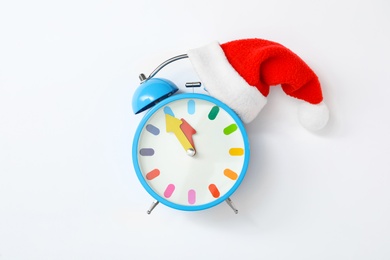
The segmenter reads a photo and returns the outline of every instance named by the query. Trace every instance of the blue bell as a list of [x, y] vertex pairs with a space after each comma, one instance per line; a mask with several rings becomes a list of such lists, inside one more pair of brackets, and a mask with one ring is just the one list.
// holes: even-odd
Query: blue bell
[[140, 85], [136, 90], [133, 96], [132, 100], [132, 104], [133, 112], [137, 114], [146, 110], [152, 107], [159, 102], [175, 93], [179, 88], [172, 82], [166, 79], [158, 78], [151, 78], [143, 81]]

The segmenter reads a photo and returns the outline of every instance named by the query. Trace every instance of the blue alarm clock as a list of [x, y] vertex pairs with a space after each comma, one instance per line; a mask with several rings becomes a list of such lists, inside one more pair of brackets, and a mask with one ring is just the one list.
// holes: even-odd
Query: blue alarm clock
[[[225, 104], [217, 99], [208, 95], [192, 93], [175, 94], [178, 88], [174, 83], [166, 79], [154, 78], [155, 74], [169, 63], [187, 57], [185, 54], [171, 58], [163, 63], [147, 78], [142, 74], [140, 75], [141, 83], [134, 93], [132, 105], [135, 114], [149, 109], [138, 126], [135, 133], [132, 150], [133, 165], [138, 178], [143, 187], [155, 200], [149, 210], [148, 215], [159, 202], [174, 209], [190, 211], [204, 210], [226, 201], [236, 213], [238, 212], [230, 198], [242, 182], [247, 170], [250, 156], [250, 150], [248, 138], [243, 123], [234, 111]], [[189, 83], [191, 87], [200, 85], [200, 83]]]

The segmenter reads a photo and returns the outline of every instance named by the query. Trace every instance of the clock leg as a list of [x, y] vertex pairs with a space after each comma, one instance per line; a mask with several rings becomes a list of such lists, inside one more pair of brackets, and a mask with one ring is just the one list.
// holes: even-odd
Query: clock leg
[[159, 201], [155, 200], [155, 202], [154, 200], [152, 204], [149, 209], [148, 211], [147, 209], [147, 214], [150, 214], [159, 203]]
[[235, 214], [238, 214], [238, 211], [235, 207], [231, 199], [229, 198], [228, 198], [225, 200], [228, 205], [232, 208]]

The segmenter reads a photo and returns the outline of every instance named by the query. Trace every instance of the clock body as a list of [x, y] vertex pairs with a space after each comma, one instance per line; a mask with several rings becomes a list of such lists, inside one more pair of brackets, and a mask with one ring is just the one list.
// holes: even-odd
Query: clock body
[[[208, 95], [187, 93], [170, 96], [157, 104], [149, 110], [139, 124], [134, 137], [132, 153], [134, 167], [139, 180], [148, 193], [158, 201], [170, 207], [181, 210], [203, 210], [214, 206], [228, 199], [241, 183], [246, 173], [250, 155], [249, 141], [243, 124], [235, 112], [222, 102]], [[189, 146], [193, 147], [196, 153], [189, 155], [183, 143], [186, 139]], [[172, 120], [178, 124], [171, 124], [169, 120]]]

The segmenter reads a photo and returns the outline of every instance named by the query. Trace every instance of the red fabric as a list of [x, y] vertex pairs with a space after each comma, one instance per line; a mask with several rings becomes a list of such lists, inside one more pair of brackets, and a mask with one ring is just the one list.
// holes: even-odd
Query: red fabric
[[316, 75], [304, 61], [294, 53], [285, 47], [277, 43], [260, 39], [245, 39], [229, 42], [221, 45], [226, 57], [232, 66], [246, 81], [250, 86], [256, 86], [264, 96], [268, 96], [270, 86], [282, 84], [281, 86], [285, 93], [291, 96], [308, 102], [314, 104], [320, 103], [323, 99], [320, 83]]

